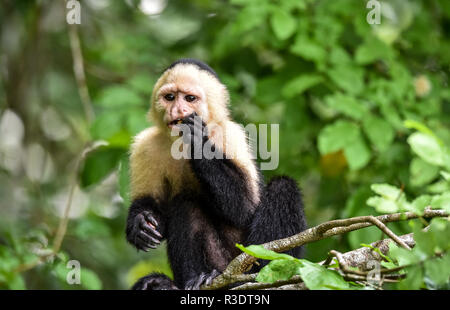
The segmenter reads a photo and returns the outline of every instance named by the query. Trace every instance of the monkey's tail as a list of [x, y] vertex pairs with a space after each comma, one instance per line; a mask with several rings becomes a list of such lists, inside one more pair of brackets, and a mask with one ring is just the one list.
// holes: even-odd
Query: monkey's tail
[[[302, 196], [295, 180], [285, 176], [279, 176], [273, 178], [266, 186], [263, 194], [261, 204], [257, 209], [250, 227], [250, 233], [247, 240], [247, 244], [260, 244], [279, 239], [285, 238], [304, 231], [307, 227], [303, 206]], [[286, 252], [286, 253], [298, 258], [302, 256], [304, 251], [303, 247], [297, 247]], [[262, 263], [264, 266], [267, 262]]]

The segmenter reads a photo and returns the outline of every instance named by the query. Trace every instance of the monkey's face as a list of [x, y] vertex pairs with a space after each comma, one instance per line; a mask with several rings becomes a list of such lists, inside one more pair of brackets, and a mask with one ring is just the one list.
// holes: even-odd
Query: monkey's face
[[163, 118], [165, 124], [171, 129], [182, 122], [180, 120], [195, 112], [203, 118], [208, 116], [208, 112], [206, 99], [206, 95], [202, 87], [193, 81], [188, 81], [180, 82], [176, 83], [169, 83], [162, 86], [159, 91], [158, 98], [158, 103], [165, 112]]
[[170, 131], [176, 128], [181, 119], [195, 112], [198, 114], [205, 123], [220, 123], [228, 119], [228, 106], [229, 96], [225, 86], [215, 77], [209, 73], [190, 64], [179, 64], [174, 67], [165, 71], [155, 85], [152, 96], [152, 106], [150, 112], [151, 118], [155, 124]]

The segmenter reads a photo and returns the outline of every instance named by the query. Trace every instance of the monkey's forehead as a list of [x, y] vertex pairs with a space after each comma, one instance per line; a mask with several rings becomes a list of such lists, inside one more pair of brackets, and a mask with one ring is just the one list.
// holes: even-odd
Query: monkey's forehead
[[160, 89], [168, 84], [175, 85], [182, 88], [185, 87], [189, 88], [198, 87], [211, 90], [224, 88], [223, 87], [222, 83], [214, 76], [208, 71], [199, 69], [196, 65], [185, 63], [179, 63], [170, 69], [166, 70], [164, 74], [160, 78], [155, 86], [154, 91], [159, 93]]
[[213, 75], [213, 76], [219, 80], [219, 78], [217, 74], [210, 66], [203, 62], [199, 60], [191, 58], [183, 58], [174, 62], [168, 67], [164, 70], [165, 72], [179, 65], [191, 65], [195, 66], [198, 70], [202, 70], [208, 72]]

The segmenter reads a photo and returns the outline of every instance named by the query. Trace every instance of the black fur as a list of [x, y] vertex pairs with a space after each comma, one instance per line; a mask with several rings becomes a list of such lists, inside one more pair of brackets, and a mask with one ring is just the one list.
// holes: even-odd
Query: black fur
[[147, 276], [141, 278], [133, 285], [132, 289], [135, 290], [174, 290], [179, 289], [173, 284], [172, 280], [165, 275], [160, 273], [154, 273]]
[[196, 66], [201, 70], [202, 70], [206, 71], [210, 73], [214, 76], [219, 80], [219, 78], [217, 74], [210, 66], [203, 62], [199, 60], [191, 58], [183, 58], [174, 62], [165, 69], [164, 71], [166, 71], [175, 67], [176, 65], [181, 64], [192, 64]]
[[[174, 282], [167, 282], [168, 278], [159, 274], [153, 274], [141, 279], [134, 285], [132, 289], [170, 289], [175, 286], [182, 289], [197, 289], [203, 284], [209, 283], [239, 252], [234, 243], [259, 244], [293, 235], [307, 229], [300, 192], [295, 181], [287, 177], [277, 177], [265, 186], [261, 185], [260, 189], [261, 195], [259, 204], [255, 206], [252, 202], [248, 185], [241, 170], [230, 159], [190, 159], [192, 168], [201, 185], [201, 193], [182, 193], [160, 206], [150, 197], [137, 200], [131, 205], [127, 226], [127, 240], [139, 248], [148, 249], [155, 245], [152, 239], [162, 240], [153, 234], [151, 239], [135, 239], [142, 229], [141, 218], [150, 213], [158, 223], [155, 229], [167, 239], [169, 260], [174, 274]], [[204, 132], [194, 129], [195, 126], [191, 116], [183, 121], [192, 131], [183, 134], [190, 135], [190, 141], [200, 141], [204, 144], [211, 143], [207, 138], [205, 124], [202, 124]], [[287, 252], [296, 257], [300, 257], [302, 249], [298, 248]], [[252, 271], [261, 268], [264, 264]], [[148, 242], [143, 245], [143, 240]]]

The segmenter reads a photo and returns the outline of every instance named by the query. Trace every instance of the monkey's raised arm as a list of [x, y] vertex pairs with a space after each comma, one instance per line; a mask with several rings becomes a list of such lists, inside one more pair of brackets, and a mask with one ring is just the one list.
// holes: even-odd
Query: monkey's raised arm
[[191, 166], [206, 194], [211, 202], [210, 207], [214, 208], [214, 212], [234, 225], [242, 228], [246, 227], [250, 222], [256, 206], [251, 196], [251, 191], [244, 171], [237, 166], [231, 159], [227, 159], [224, 153], [217, 157], [209, 159], [202, 156], [194, 156], [195, 143], [199, 143], [203, 148], [207, 143], [209, 148], [217, 153], [222, 151], [216, 150], [212, 141], [208, 139], [206, 124], [200, 121], [194, 121], [195, 113], [183, 119], [183, 123], [187, 124], [190, 129], [188, 132], [189, 137], [183, 137], [191, 143]]

